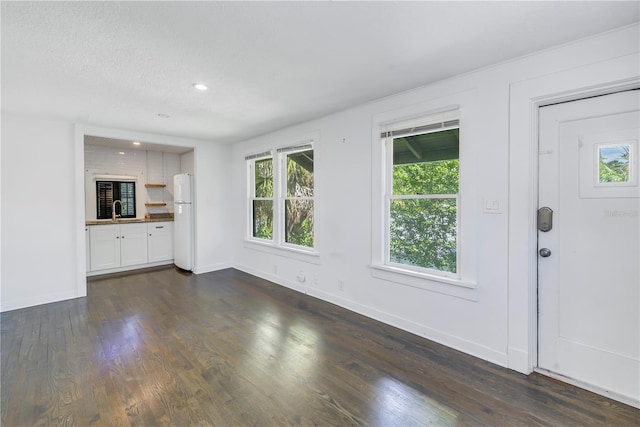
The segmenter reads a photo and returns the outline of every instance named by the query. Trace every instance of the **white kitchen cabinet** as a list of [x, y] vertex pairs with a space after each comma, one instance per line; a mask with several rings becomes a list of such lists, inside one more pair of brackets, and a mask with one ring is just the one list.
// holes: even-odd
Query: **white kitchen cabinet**
[[91, 271], [101, 270], [120, 267], [120, 225], [114, 224], [112, 225], [102, 225], [89, 227], [90, 231], [90, 255]]
[[133, 265], [144, 264], [148, 262], [147, 245], [147, 224], [139, 224], [120, 224], [120, 266], [124, 267]]
[[140, 224], [114, 224], [90, 226], [88, 248], [89, 248], [90, 268], [91, 272], [135, 265], [144, 264], [148, 263], [147, 252], [147, 228], [145, 223]]
[[148, 236], [147, 244], [148, 250], [148, 263], [172, 260], [173, 258], [173, 222], [152, 222], [154, 223], [146, 223]]
[[91, 225], [87, 226], [87, 272], [89, 276], [101, 274], [125, 271], [140, 268], [170, 264], [173, 259], [173, 222], [145, 222]]

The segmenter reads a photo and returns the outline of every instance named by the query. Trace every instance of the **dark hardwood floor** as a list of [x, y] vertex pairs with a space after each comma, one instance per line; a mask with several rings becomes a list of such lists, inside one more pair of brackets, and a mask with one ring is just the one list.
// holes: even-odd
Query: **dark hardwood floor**
[[536, 374], [525, 376], [483, 361], [340, 308], [238, 271], [228, 270], [196, 276], [169, 269], [90, 280], [88, 297], [3, 313], [1, 317], [1, 420], [3, 426], [210, 426], [368, 425], [377, 426], [640, 426], [640, 410]]

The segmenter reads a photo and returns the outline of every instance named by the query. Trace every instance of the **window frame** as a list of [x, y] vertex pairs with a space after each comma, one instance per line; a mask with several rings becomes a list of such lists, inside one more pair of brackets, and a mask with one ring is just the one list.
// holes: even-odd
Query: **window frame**
[[[305, 144], [280, 148], [277, 150], [280, 168], [279, 175], [279, 191], [278, 195], [279, 215], [281, 221], [279, 229], [279, 242], [281, 246], [286, 247], [293, 248], [297, 250], [314, 250], [315, 244], [315, 173], [313, 178], [314, 190], [314, 195], [310, 197], [292, 197], [288, 196], [288, 157], [290, 155], [307, 151], [314, 151], [314, 163], [315, 161], [315, 152], [312, 144]], [[306, 246], [293, 243], [287, 241], [286, 230], [287, 221], [286, 220], [286, 204], [288, 200], [309, 200], [313, 202], [314, 226], [312, 232], [312, 236], [313, 246]]]
[[[260, 250], [285, 250], [303, 255], [318, 255], [316, 235], [316, 204], [315, 200], [316, 192], [316, 177], [314, 172], [313, 182], [314, 188], [313, 197], [287, 197], [287, 160], [289, 155], [311, 150], [315, 153], [313, 159], [315, 171], [316, 153], [313, 138], [277, 148], [273, 148], [260, 154], [249, 155], [244, 158], [247, 165], [247, 184], [248, 182], [246, 242], [257, 245], [251, 247]], [[253, 200], [255, 200], [255, 162], [272, 157], [273, 167], [273, 228], [272, 239], [266, 239], [253, 236]], [[312, 232], [313, 246], [305, 246], [287, 242], [285, 234], [286, 213], [285, 202], [292, 199], [303, 200], [311, 200], [313, 204], [314, 223]]]
[[[275, 184], [275, 179], [276, 169], [274, 164], [275, 160], [272, 151], [262, 153], [246, 157], [246, 161], [248, 162], [248, 181], [249, 185], [248, 192], [249, 196], [248, 201], [248, 220], [247, 235], [249, 239], [256, 240], [262, 242], [273, 242], [276, 235], [276, 225], [274, 221], [275, 217], [276, 203], [275, 195], [276, 191], [275, 185], [273, 187], [272, 197], [256, 197], [256, 183], [255, 174], [256, 162], [263, 161], [267, 159], [271, 159], [272, 165], [272, 178]], [[272, 220], [272, 232], [271, 239], [267, 239], [262, 237], [258, 237], [254, 235], [254, 201], [258, 200], [270, 200], [272, 203], [272, 211], [273, 215]]]
[[[404, 270], [452, 279], [460, 279], [461, 237], [462, 232], [461, 221], [461, 211], [462, 201], [459, 184], [457, 194], [426, 194], [394, 195], [393, 182], [394, 170], [393, 151], [395, 138], [413, 136], [439, 132], [454, 129], [461, 129], [460, 111], [455, 111], [442, 114], [424, 116], [408, 122], [402, 121], [386, 125], [386, 131], [381, 133], [381, 141], [384, 146], [385, 165], [383, 178], [385, 191], [384, 200], [384, 220], [385, 230], [383, 243], [384, 247], [384, 264], [395, 269]], [[391, 261], [391, 206], [392, 200], [455, 200], [456, 204], [456, 273], [452, 272]], [[400, 135], [392, 135], [394, 131], [405, 128], [405, 126], [418, 128], [423, 127], [428, 128], [437, 123], [442, 123], [442, 127], [432, 129], [418, 130]], [[459, 168], [458, 173], [458, 181], [460, 182], [462, 166], [462, 161], [458, 155]], [[460, 144], [460, 137], [457, 142]]]
[[[371, 225], [371, 262], [369, 266], [372, 277], [399, 285], [451, 296], [475, 302], [478, 297], [476, 278], [477, 270], [477, 259], [475, 255], [478, 242], [479, 209], [483, 202], [478, 175], [478, 159], [482, 158], [482, 145], [474, 143], [471, 136], [483, 133], [483, 122], [476, 120], [473, 112], [480, 111], [483, 107], [478, 104], [476, 89], [472, 88], [401, 107], [372, 114], [371, 137], [370, 141], [371, 147], [372, 194]], [[421, 120], [433, 116], [444, 115], [455, 111], [459, 116], [460, 123], [459, 144], [459, 162], [465, 166], [459, 170], [459, 204], [458, 259], [457, 278], [411, 269], [404, 265], [390, 265], [385, 260], [388, 224], [385, 213], [388, 209], [386, 199], [387, 191], [386, 176], [389, 166], [386, 145], [381, 142], [381, 133], [396, 125], [403, 125], [404, 129], [412, 125], [419, 125]], [[484, 198], [499, 199], [503, 194], [494, 190], [484, 194]]]
[[[120, 214], [115, 214], [120, 218], [136, 218], [137, 208], [137, 195], [136, 182], [134, 181], [111, 180], [101, 179], [97, 179], [95, 182], [96, 198], [96, 219], [111, 219], [113, 214], [112, 210], [113, 204], [116, 200], [120, 200], [122, 203], [122, 184], [128, 184], [132, 186], [132, 197], [127, 199], [131, 199], [131, 204], [127, 204], [127, 206], [132, 206], [133, 210], [132, 214], [122, 215], [123, 204], [120, 205]], [[111, 184], [112, 188], [111, 206], [106, 206], [108, 209], [108, 214], [105, 213], [101, 215], [100, 202], [101, 201], [100, 194], [100, 184]]]

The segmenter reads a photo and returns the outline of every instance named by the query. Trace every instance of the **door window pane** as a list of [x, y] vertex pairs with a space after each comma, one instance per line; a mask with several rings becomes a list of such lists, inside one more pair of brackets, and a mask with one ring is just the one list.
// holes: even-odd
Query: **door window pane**
[[598, 166], [599, 182], [604, 184], [611, 183], [623, 183], [630, 182], [630, 165], [631, 145], [608, 145], [598, 147], [598, 153], [599, 161]]

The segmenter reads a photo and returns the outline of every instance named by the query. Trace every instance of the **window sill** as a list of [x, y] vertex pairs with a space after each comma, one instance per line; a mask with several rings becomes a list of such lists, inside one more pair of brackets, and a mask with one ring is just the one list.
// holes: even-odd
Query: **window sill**
[[290, 258], [309, 263], [318, 265], [321, 263], [320, 258], [320, 254], [316, 251], [311, 249], [307, 250], [294, 247], [284, 246], [277, 246], [271, 243], [263, 242], [252, 240], [244, 240], [244, 247], [248, 249], [259, 251], [279, 256]]
[[477, 301], [477, 291], [476, 284], [469, 281], [428, 274], [386, 265], [370, 265], [371, 273], [373, 277], [389, 281], [403, 285], [473, 301]]

